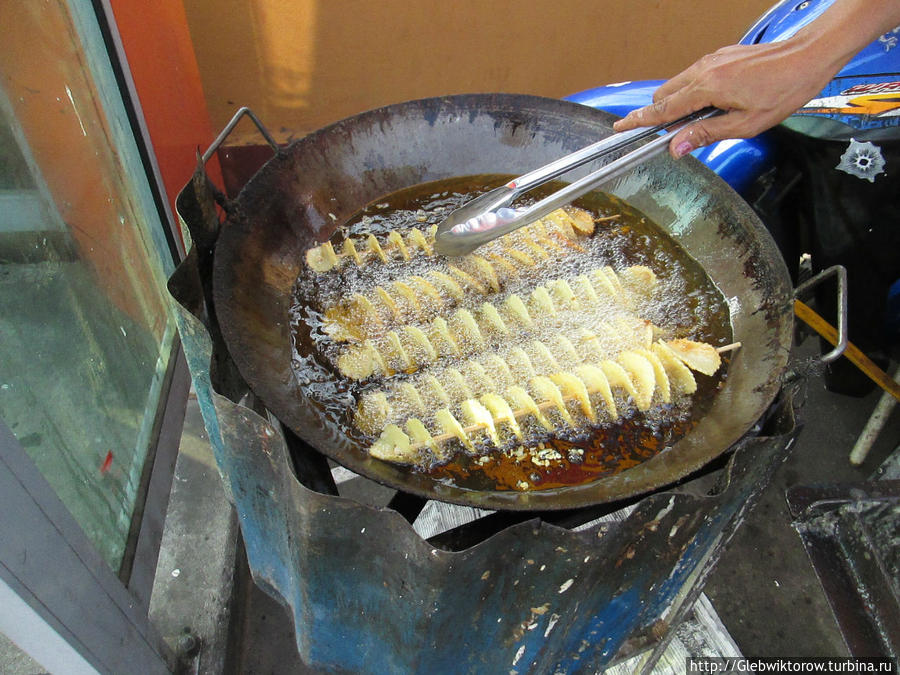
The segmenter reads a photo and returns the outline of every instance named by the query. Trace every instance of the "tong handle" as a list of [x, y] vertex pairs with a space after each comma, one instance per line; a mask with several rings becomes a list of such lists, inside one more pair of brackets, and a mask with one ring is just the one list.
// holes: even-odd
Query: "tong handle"
[[[442, 253], [449, 255], [462, 255], [490, 241], [535, 221], [606, 182], [626, 173], [643, 162], [662, 152], [670, 141], [669, 134], [661, 134], [643, 145], [537, 202], [503, 224], [484, 230], [467, 232], [461, 235], [451, 233], [440, 242], [443, 248]], [[616, 139], [604, 149], [602, 155], [610, 152], [609, 147], [617, 148], [622, 145], [635, 142], [637, 136], [644, 137], [682, 123], [713, 117], [724, 112], [715, 108], [707, 108], [660, 127], [638, 129], [639, 134], [630, 134], [626, 142], [622, 142], [622, 134], [617, 134], [609, 138]], [[559, 174], [543, 171], [546, 166], [524, 177], [540, 172], [551, 176]], [[518, 179], [505, 187], [510, 188], [515, 182], [518, 193], [526, 188], [518, 187]], [[569, 161], [567, 170], [573, 168]], [[582, 163], [589, 160], [583, 158]], [[599, 156], [596, 151], [593, 156]]]
[[655, 126], [638, 128], [614, 134], [518, 177], [506, 185], [518, 195], [541, 185], [593, 160], [622, 149], [629, 145], [653, 136], [672, 127], [708, 117], [719, 112], [714, 108], [706, 108], [668, 123]]

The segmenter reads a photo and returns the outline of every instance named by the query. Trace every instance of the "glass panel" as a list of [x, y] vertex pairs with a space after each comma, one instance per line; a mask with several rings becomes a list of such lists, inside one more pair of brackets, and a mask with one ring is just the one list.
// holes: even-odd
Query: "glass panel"
[[0, 0], [3, 23], [9, 27], [0, 46], [0, 369], [0, 414], [113, 570], [118, 570], [125, 548], [174, 334], [164, 294], [166, 277], [172, 266], [159, 219], [153, 208], [89, 2], [32, 3]]

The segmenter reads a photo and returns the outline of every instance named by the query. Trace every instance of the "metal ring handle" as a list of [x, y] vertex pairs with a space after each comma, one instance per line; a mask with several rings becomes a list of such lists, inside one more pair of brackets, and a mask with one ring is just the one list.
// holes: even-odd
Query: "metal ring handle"
[[251, 119], [263, 137], [272, 148], [275, 153], [279, 152], [280, 147], [262, 123], [249, 107], [244, 106], [238, 110], [212, 143], [202, 155], [201, 158], [202, 163], [205, 164], [228, 136], [243, 116], [246, 115]]
[[176, 212], [178, 216], [185, 249], [189, 249], [191, 243], [202, 242], [204, 246], [213, 246], [218, 236], [221, 216], [216, 210], [216, 205], [221, 206], [227, 213], [228, 207], [224, 194], [211, 180], [206, 171], [206, 165], [243, 116], [248, 115], [276, 154], [281, 149], [266, 128], [249, 108], [241, 107], [202, 155], [198, 155], [198, 162], [191, 179], [179, 192], [176, 198]]
[[841, 265], [835, 265], [824, 270], [798, 286], [794, 291], [794, 298], [799, 299], [801, 295], [807, 293], [813, 288], [832, 276], [837, 277], [837, 343], [833, 350], [819, 357], [822, 363], [828, 364], [834, 361], [843, 354], [848, 344], [847, 329], [848, 322], [847, 305], [847, 275], [846, 268]]

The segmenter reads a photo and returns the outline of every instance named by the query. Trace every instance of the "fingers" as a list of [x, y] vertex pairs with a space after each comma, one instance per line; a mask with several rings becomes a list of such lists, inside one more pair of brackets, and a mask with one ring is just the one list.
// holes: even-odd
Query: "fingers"
[[[757, 123], [744, 111], [732, 111], [720, 116], [691, 123], [676, 131], [671, 132], [669, 150], [672, 157], [677, 159], [698, 149], [724, 139], [754, 136], [768, 126], [764, 123]], [[634, 111], [614, 125], [615, 130], [622, 131], [632, 128], [665, 123], [679, 118], [705, 106], [696, 107], [678, 100], [677, 94], [659, 102]]]
[[756, 123], [748, 114], [741, 111], [733, 111], [720, 116], [692, 123], [677, 131], [672, 133], [672, 138], [669, 144], [669, 150], [672, 157], [677, 159], [698, 149], [722, 140], [734, 138], [744, 138], [753, 136], [768, 127], [765, 123]]
[[658, 102], [672, 95], [696, 81], [697, 77], [697, 72], [703, 63], [702, 60], [697, 62], [685, 70], [672, 77], [657, 88], [653, 95], [653, 101]]
[[706, 98], [696, 94], [690, 87], [683, 87], [649, 105], [633, 111], [621, 120], [617, 121], [614, 125], [615, 131], [623, 131], [644, 126], [652, 126], [670, 122], [708, 106]]
[[643, 126], [651, 126], [668, 122], [711, 105], [695, 86], [702, 72], [715, 64], [718, 53], [702, 58], [658, 87], [653, 96], [653, 103], [633, 111], [613, 125], [616, 131], [624, 131]]
[[635, 128], [655, 125], [667, 118], [667, 113], [668, 99], [663, 99], [632, 111], [622, 119], [615, 122], [613, 126], [614, 130], [621, 132]]
[[715, 139], [713, 133], [709, 128], [709, 123], [705, 120], [699, 122], [693, 123], [684, 128], [672, 134], [672, 138], [669, 144], [669, 151], [671, 156], [676, 159], [680, 158], [692, 152], [698, 148], [703, 147], [712, 143], [720, 139]]
[[657, 89], [652, 104], [634, 111], [614, 125], [614, 129], [621, 132], [639, 127], [665, 124], [707, 107], [714, 107], [727, 112], [723, 115], [698, 122], [672, 133], [670, 152], [673, 157], [680, 157], [698, 148], [723, 139], [752, 137], [777, 124], [816, 94], [827, 81], [817, 81], [802, 86], [798, 85], [797, 73], [806, 70], [810, 58], [789, 44], [777, 42], [772, 44], [736, 45], [723, 48], [700, 59]]

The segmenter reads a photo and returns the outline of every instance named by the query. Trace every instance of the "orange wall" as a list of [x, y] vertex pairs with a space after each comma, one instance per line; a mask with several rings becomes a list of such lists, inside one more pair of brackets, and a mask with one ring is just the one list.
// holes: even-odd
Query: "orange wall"
[[[196, 166], [196, 150], [204, 151], [215, 137], [205, 103], [202, 84], [196, 61], [183, 5], [181, 0], [155, 0], [152, 12], [142, 0], [111, 0], [111, 5], [133, 79], [173, 215], [177, 194], [189, 180]], [[217, 161], [214, 156], [206, 168], [217, 186], [222, 184]]]
[[[775, 0], [353, 0], [183, 0], [214, 128], [221, 129], [238, 106], [250, 105], [275, 135], [303, 134], [347, 116], [382, 105], [420, 97], [468, 92], [517, 92], [559, 97], [598, 85], [632, 79], [666, 78], [713, 49], [735, 41]], [[247, 126], [238, 134], [255, 143], [259, 140]]]

